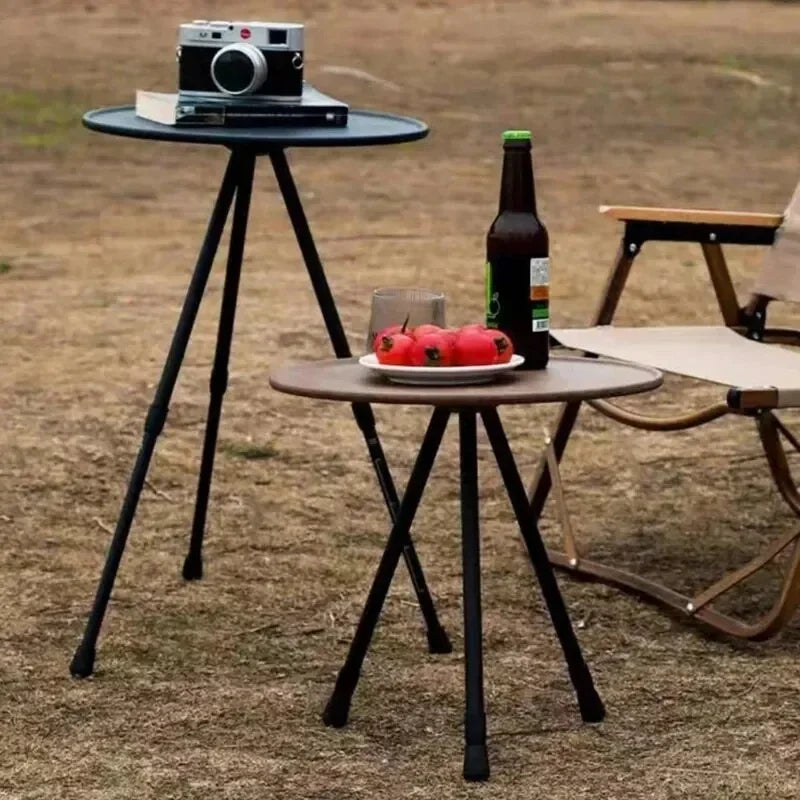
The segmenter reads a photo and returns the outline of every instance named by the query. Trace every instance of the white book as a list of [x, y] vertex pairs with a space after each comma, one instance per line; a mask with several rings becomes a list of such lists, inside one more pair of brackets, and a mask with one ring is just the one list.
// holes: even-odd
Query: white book
[[303, 125], [342, 126], [347, 124], [348, 106], [344, 103], [326, 95], [305, 83], [301, 100], [289, 102], [244, 99], [233, 101], [223, 95], [219, 99], [193, 98], [174, 93], [166, 93], [136, 90], [135, 114], [139, 117], [170, 126], [185, 125], [243, 126]]
[[136, 97], [135, 112], [137, 116], [166, 125], [174, 126], [183, 121], [189, 122], [194, 113], [194, 109], [189, 106], [182, 106], [178, 99], [178, 95], [174, 93], [165, 93], [137, 90]]

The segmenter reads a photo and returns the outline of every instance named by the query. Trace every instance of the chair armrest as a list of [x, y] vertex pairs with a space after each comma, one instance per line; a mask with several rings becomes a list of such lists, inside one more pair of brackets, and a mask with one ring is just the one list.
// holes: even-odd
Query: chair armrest
[[633, 221], [698, 224], [703, 225], [722, 225], [760, 227], [776, 229], [782, 224], [783, 214], [748, 212], [737, 212], [713, 210], [626, 206], [603, 206], [598, 209], [600, 213], [613, 219], [626, 222]]
[[800, 407], [800, 389], [780, 389], [772, 387], [756, 388], [751, 389], [738, 387], [731, 387], [727, 394], [727, 403], [729, 408], [735, 411], [752, 412], [761, 410], [783, 408], [795, 408]]

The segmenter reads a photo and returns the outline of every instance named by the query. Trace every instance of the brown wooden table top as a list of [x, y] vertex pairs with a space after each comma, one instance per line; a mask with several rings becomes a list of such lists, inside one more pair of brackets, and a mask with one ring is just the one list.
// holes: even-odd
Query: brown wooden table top
[[658, 388], [663, 380], [661, 373], [649, 367], [597, 358], [570, 356], [552, 356], [545, 370], [515, 370], [501, 374], [493, 383], [468, 386], [443, 386], [431, 387], [394, 384], [359, 364], [357, 358], [291, 363], [275, 368], [270, 375], [270, 385], [279, 392], [313, 398], [355, 402], [463, 407], [496, 406], [510, 404], [530, 404], [595, 399], [635, 394]]

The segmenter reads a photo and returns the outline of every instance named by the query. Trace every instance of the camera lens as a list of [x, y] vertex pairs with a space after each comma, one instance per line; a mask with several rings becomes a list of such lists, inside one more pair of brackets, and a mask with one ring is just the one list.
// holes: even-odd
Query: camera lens
[[214, 57], [211, 64], [211, 77], [218, 89], [222, 92], [229, 95], [244, 95], [252, 93], [264, 83], [267, 75], [267, 63], [261, 51], [253, 45], [238, 43], [221, 48]]

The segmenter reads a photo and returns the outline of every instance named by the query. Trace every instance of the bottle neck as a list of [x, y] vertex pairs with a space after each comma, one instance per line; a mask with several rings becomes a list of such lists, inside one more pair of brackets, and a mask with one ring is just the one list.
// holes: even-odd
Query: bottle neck
[[499, 211], [522, 212], [537, 214], [536, 203], [530, 144], [523, 145], [505, 145], [504, 150]]

